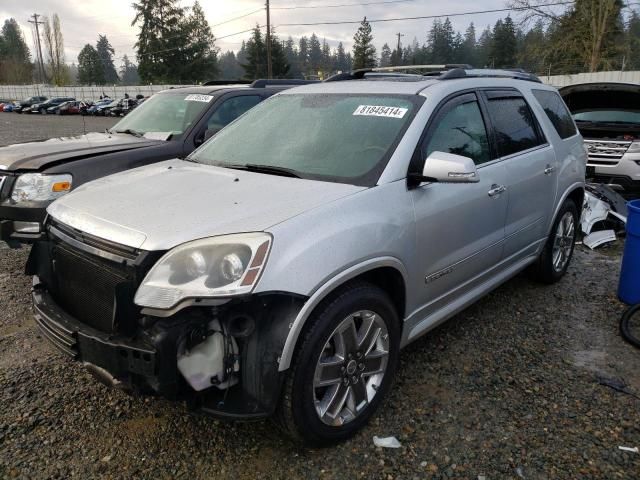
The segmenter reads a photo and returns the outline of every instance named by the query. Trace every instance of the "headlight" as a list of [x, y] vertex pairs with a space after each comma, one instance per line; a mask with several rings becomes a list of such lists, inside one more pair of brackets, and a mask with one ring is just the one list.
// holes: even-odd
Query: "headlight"
[[23, 174], [18, 177], [14, 185], [11, 197], [13, 201], [18, 203], [25, 202], [49, 201], [54, 200], [67, 193], [71, 190], [72, 180], [72, 176], [68, 174], [53, 175], [33, 174]]
[[271, 235], [264, 233], [248, 233], [216, 237], [194, 241], [177, 247], [165, 254], [149, 272], [138, 289], [134, 301], [138, 306], [165, 309], [171, 308], [184, 299], [193, 298], [206, 298], [223, 297], [249, 293], [255, 285], [266, 262], [271, 243]]

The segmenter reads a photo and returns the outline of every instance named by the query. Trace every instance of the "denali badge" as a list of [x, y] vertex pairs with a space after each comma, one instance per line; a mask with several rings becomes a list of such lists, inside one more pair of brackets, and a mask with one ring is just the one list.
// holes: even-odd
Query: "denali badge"
[[453, 272], [453, 267], [449, 267], [445, 269], [428, 276], [425, 277], [425, 283], [427, 284], [439, 279], [444, 276], [449, 274]]

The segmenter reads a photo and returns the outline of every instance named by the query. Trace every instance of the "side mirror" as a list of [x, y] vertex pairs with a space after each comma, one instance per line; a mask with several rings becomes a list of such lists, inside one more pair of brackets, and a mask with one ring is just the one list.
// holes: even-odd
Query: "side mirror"
[[427, 158], [420, 181], [425, 182], [456, 183], [478, 183], [480, 179], [475, 163], [472, 159], [464, 156], [437, 151], [435, 151]]

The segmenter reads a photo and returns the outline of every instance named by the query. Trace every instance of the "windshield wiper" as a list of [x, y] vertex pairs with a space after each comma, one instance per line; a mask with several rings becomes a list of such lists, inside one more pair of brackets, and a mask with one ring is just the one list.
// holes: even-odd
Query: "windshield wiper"
[[252, 172], [269, 174], [297, 178], [303, 178], [297, 171], [284, 167], [267, 165], [251, 164], [221, 164], [222, 167], [234, 169], [251, 171]]
[[123, 134], [127, 134], [132, 135], [139, 138], [143, 136], [143, 133], [135, 130], [129, 129], [124, 129], [126, 130], [114, 131], [116, 133]]

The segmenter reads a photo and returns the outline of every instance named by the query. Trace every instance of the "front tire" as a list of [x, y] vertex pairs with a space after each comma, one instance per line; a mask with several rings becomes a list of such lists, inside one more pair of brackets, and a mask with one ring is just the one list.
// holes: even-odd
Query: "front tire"
[[561, 208], [556, 218], [544, 248], [537, 261], [532, 267], [531, 272], [534, 279], [547, 284], [552, 284], [558, 282], [566, 273], [571, 261], [573, 255], [579, 223], [579, 217], [577, 208], [573, 200], [567, 199]]
[[360, 282], [346, 287], [320, 305], [309, 320], [309, 326], [303, 334], [298, 346], [292, 367], [287, 373], [283, 393], [275, 420], [295, 441], [316, 446], [328, 445], [349, 438], [368, 422], [379, 406], [391, 386], [398, 362], [400, 339], [400, 320], [391, 300], [384, 290], [368, 283]]

